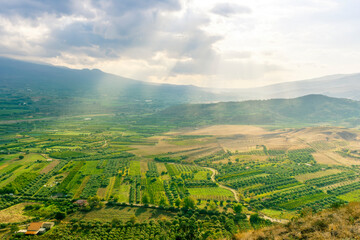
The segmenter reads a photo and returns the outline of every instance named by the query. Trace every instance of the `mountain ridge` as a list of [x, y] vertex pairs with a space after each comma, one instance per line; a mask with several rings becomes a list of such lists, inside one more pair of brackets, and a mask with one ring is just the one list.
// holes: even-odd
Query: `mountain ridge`
[[155, 114], [148, 119], [154, 121], [186, 126], [187, 125], [192, 126], [220, 124], [246, 124], [269, 125], [289, 123], [302, 123], [315, 124], [328, 122], [337, 123], [342, 123], [346, 121], [358, 119], [360, 116], [360, 102], [355, 100], [340, 98], [334, 98], [317, 94], [312, 94], [291, 99], [284, 99], [280, 98], [267, 100], [250, 100], [239, 102], [224, 102], [208, 104], [184, 104], [170, 107]]

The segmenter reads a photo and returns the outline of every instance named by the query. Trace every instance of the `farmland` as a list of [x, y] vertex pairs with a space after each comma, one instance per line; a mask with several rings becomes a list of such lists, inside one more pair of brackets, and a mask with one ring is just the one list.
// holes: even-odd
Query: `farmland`
[[[145, 125], [140, 126], [128, 125], [113, 116], [98, 116], [89, 121], [77, 117], [70, 120], [56, 120], [37, 122], [37, 129], [32, 122], [12, 124], [8, 127], [18, 129], [1, 135], [7, 141], [0, 145], [0, 208], [5, 212], [15, 208], [19, 222], [35, 217], [42, 219], [54, 217], [57, 212], [65, 212], [67, 221], [95, 221], [110, 222], [114, 219], [124, 222], [131, 221], [143, 222], [151, 220], [172, 221], [180, 214], [179, 210], [185, 208], [201, 211], [201, 219], [205, 219], [207, 214], [223, 214], [236, 217], [234, 210], [237, 204], [243, 205], [243, 212], [247, 214], [260, 213], [274, 219], [289, 219], [300, 215], [304, 209], [311, 208], [314, 212], [337, 205], [359, 200], [359, 186], [360, 162], [356, 157], [357, 150], [356, 137], [352, 140], [340, 138], [347, 131], [358, 137], [358, 130], [334, 127], [276, 128], [225, 125], [206, 127], [198, 129], [179, 129], [175, 132], [166, 126], [156, 128]], [[99, 203], [85, 207], [74, 207], [73, 202], [82, 199], [94, 202], [94, 196]], [[19, 208], [23, 202], [31, 202], [39, 207], [23, 212]], [[248, 221], [236, 219], [237, 229], [251, 229]], [[331, 162], [324, 164], [324, 158], [332, 158]], [[261, 226], [268, 224], [262, 221]]]

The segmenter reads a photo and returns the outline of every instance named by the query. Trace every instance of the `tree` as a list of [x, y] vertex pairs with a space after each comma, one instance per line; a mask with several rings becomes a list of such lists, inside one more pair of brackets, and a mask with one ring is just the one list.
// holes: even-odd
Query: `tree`
[[90, 197], [87, 199], [90, 207], [93, 208], [98, 207], [102, 207], [102, 203], [99, 197], [97, 196], [92, 196], [94, 197]]
[[24, 159], [24, 157], [25, 156], [21, 155], [19, 157], [20, 161], [22, 159]]
[[181, 201], [178, 197], [175, 201], [175, 205], [176, 207], [180, 207], [181, 203]]
[[12, 225], [10, 229], [12, 231], [10, 232], [15, 232], [19, 231], [19, 227], [16, 225]]
[[166, 201], [167, 200], [163, 197], [162, 196], [159, 202], [159, 205], [162, 206], [163, 206], [167, 205]]
[[66, 213], [64, 212], [56, 212], [55, 215], [55, 219], [60, 220], [61, 220], [65, 219], [66, 215]]
[[236, 214], [240, 214], [242, 211], [242, 205], [238, 203], [239, 204], [234, 204], [233, 207], [233, 209]]
[[194, 199], [190, 197], [185, 197], [187, 198], [184, 198], [182, 203], [184, 208], [191, 209], [195, 209], [195, 201]]
[[149, 200], [147, 194], [144, 194], [142, 198], [142, 203], [144, 204], [148, 204], [149, 202]]
[[118, 226], [122, 224], [122, 220], [121, 220], [117, 218], [113, 218], [111, 222], [111, 223], [113, 227]]
[[136, 216], [134, 215], [130, 218], [129, 222], [132, 222], [130, 223], [135, 224], [137, 220]]
[[253, 224], [257, 224], [261, 222], [262, 220], [259, 216], [258, 214], [252, 214], [250, 217], [250, 223]]
[[215, 211], [217, 209], [217, 205], [213, 202], [212, 201], [209, 205], [210, 210]]
[[225, 227], [229, 232], [234, 233], [235, 233], [237, 229], [236, 230], [236, 226], [233, 219], [227, 218], [225, 221]]

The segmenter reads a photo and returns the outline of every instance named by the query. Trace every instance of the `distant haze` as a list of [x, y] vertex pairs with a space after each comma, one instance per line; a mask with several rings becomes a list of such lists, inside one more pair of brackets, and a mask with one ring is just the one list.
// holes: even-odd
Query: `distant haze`
[[99, 0], [80, 1], [66, 0], [58, 1], [36, 0], [0, 1], [0, 56], [10, 57], [23, 60], [28, 60], [80, 69], [85, 68], [98, 69], [125, 77], [151, 82], [177, 84], [190, 84], [203, 87], [224, 88], [247, 88], [336, 74], [347, 74], [360, 72], [360, 28], [360, 1], [354, 0], [339, 1], [335, 0], [308, 0], [304, 1], [260, 0], [249, 1], [241, 0], [210, 0], [206, 1], [186, 0]]

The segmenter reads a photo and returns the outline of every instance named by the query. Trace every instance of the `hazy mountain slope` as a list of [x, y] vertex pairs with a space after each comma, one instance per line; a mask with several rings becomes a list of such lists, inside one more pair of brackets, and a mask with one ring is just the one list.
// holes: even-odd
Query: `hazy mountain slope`
[[360, 100], [360, 74], [339, 75], [332, 75], [314, 79], [290, 82], [276, 84], [258, 88], [240, 89], [217, 91], [213, 91], [219, 93], [227, 93], [231, 97], [239, 96], [242, 100], [253, 99], [260, 99], [283, 98], [291, 98], [298, 97], [310, 94], [320, 94], [333, 97], [354, 99], [355, 100]]
[[101, 96], [110, 95], [120, 97], [124, 96], [128, 97], [141, 99], [152, 98], [164, 98], [176, 102], [185, 102], [200, 100], [204, 101], [208, 99], [213, 99], [215, 95], [206, 93], [200, 88], [193, 86], [189, 86], [165, 84], [155, 84], [143, 82], [105, 73], [99, 70], [78, 70], [61, 67], [57, 67], [49, 65], [44, 65], [4, 58], [0, 58], [0, 86], [3, 87], [15, 88], [19, 90], [26, 88], [31, 90], [54, 91], [68, 91], [60, 93], [65, 95], [72, 94], [96, 94]]
[[152, 84], [125, 78], [95, 70], [78, 70], [26, 62], [4, 58], [0, 58], [0, 117], [5, 118], [14, 118], [35, 116], [82, 114], [93, 113], [116, 112], [152, 112], [175, 104], [195, 102], [207, 102], [217, 100], [227, 100], [220, 95], [209, 93], [195, 86], [185, 86], [165, 84]]
[[321, 95], [309, 95], [303, 97], [292, 99], [255, 100], [240, 102], [224, 102], [213, 104], [186, 104], [171, 107], [160, 112], [151, 117], [151, 121], [166, 122], [181, 125], [197, 125], [220, 124], [268, 124], [291, 123], [313, 123], [342, 121], [353, 118], [355, 119], [360, 117], [360, 102], [352, 100], [333, 98]]
[[[190, 86], [163, 84], [153, 84], [121, 77], [103, 72], [99, 70], [77, 70], [61, 67], [26, 62], [0, 57], [0, 118], [7, 119], [56, 115], [73, 115], [99, 113], [120, 112], [141, 114], [146, 113], [154, 113], [174, 105], [186, 103], [203, 103], [225, 101], [234, 101], [250, 99], [265, 99], [285, 97], [295, 97], [307, 94], [320, 93], [332, 96], [359, 99], [360, 80], [358, 81], [360, 74], [331, 76], [317, 79], [279, 84], [253, 89], [236, 89], [219, 92], [214, 90]], [[173, 117], [178, 116], [177, 110], [187, 112], [184, 119], [193, 123], [192, 116], [199, 116], [196, 121], [200, 123], [223, 122], [239, 122], [240, 118], [242, 123], [270, 123], [292, 121], [296, 120], [293, 115], [289, 116], [282, 112], [292, 110], [291, 106], [284, 110], [278, 109], [276, 99], [270, 102], [254, 102], [242, 103], [241, 107], [236, 103], [209, 105], [197, 105], [190, 108], [183, 106], [176, 108]], [[326, 108], [330, 112], [314, 117], [310, 115], [299, 114], [297, 120], [305, 121], [317, 119], [323, 121], [325, 116], [336, 117], [331, 113], [336, 106], [331, 105]], [[232, 109], [236, 110], [236, 114], [230, 113]], [[309, 110], [313, 107], [309, 102]], [[204, 120], [203, 116], [210, 117]], [[252, 108], [255, 103], [257, 108]], [[288, 104], [294, 104], [291, 100]], [[318, 109], [324, 112], [326, 109]], [[308, 116], [304, 120], [302, 116]], [[277, 109], [274, 113], [273, 109]]]

